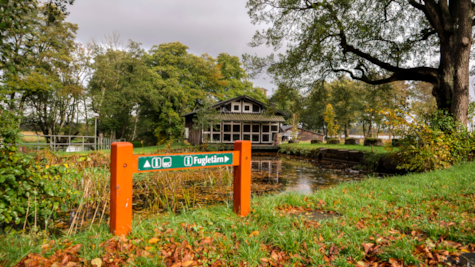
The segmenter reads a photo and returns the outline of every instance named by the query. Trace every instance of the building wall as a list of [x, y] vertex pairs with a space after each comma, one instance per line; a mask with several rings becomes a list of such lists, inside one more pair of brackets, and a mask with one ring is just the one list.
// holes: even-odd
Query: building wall
[[[272, 145], [274, 142], [275, 136], [280, 130], [280, 122], [243, 122], [223, 121], [216, 127], [212, 127], [209, 129], [197, 130], [193, 129], [193, 115], [186, 116], [185, 123], [186, 132], [188, 132], [188, 138], [184, 138], [193, 145], [199, 145], [204, 142], [213, 143], [226, 143], [231, 144], [238, 140], [248, 140], [255, 144], [261, 144]], [[262, 114], [264, 107], [258, 104], [241, 99], [219, 107], [218, 111], [222, 113], [233, 113]]]
[[[186, 119], [185, 123], [185, 127], [188, 128], [188, 138], [184, 138], [193, 145], [199, 145], [206, 141], [210, 143], [227, 143], [231, 144], [238, 140], [248, 140], [255, 144], [263, 144], [272, 145], [274, 142], [274, 135], [279, 133], [280, 123], [262, 123], [254, 122], [250, 123], [244, 122], [236, 122], [224, 121], [219, 124], [219, 129], [211, 128], [213, 129], [197, 130], [193, 128], [193, 122], [191, 117]], [[239, 127], [239, 132], [235, 131]], [[226, 131], [230, 129], [232, 131]]]
[[310, 141], [315, 139], [319, 139], [319, 140], [323, 141], [323, 135], [316, 134], [309, 131], [303, 130], [304, 129], [299, 129], [298, 132], [299, 132], [298, 134], [300, 138], [301, 141]]
[[184, 138], [192, 145], [200, 145], [202, 144], [201, 139], [201, 130], [195, 130], [193, 127], [193, 123], [191, 115], [190, 117], [187, 117], [185, 123], [185, 127], [188, 128], [189, 133], [188, 138]]

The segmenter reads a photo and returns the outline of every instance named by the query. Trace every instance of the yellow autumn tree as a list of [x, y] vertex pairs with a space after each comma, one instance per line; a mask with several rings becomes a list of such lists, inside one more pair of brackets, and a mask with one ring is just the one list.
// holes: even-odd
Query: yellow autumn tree
[[327, 103], [324, 115], [324, 120], [326, 124], [327, 128], [327, 135], [331, 137], [332, 138], [338, 134], [339, 126], [336, 122], [335, 118], [336, 116], [335, 112], [332, 105]]

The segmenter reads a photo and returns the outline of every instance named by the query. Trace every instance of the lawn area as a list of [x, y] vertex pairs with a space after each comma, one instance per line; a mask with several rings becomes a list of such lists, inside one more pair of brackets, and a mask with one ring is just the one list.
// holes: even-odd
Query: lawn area
[[[297, 144], [293, 144], [285, 143], [281, 145], [282, 148], [291, 147], [292, 147], [309, 150], [313, 150], [319, 148], [340, 149], [353, 150], [360, 151], [371, 152], [371, 146], [364, 146], [363, 144], [359, 145], [355, 145], [335, 144], [328, 144], [324, 143], [312, 144], [309, 142], [301, 142]], [[392, 150], [388, 150], [385, 146], [373, 146], [373, 151], [376, 153], [387, 153], [391, 151]], [[390, 149], [398, 149], [392, 147]]]
[[[475, 162], [459, 164], [447, 170], [380, 179], [369, 178], [359, 182], [343, 183], [332, 188], [324, 189], [310, 195], [284, 194], [252, 198], [253, 213], [244, 219], [232, 213], [232, 203], [212, 206], [176, 214], [157, 214], [154, 218], [142, 219], [135, 213], [133, 232], [127, 237], [113, 237], [109, 234], [107, 225], [103, 224], [71, 236], [53, 236], [44, 234], [26, 235], [13, 232], [0, 237], [0, 266], [11, 266], [21, 261], [20, 267], [35, 262], [42, 262], [47, 265], [63, 261], [64, 267], [68, 261], [88, 266], [99, 263], [106, 266], [118, 265], [139, 266], [326, 266], [331, 264], [337, 266], [442, 266], [441, 262], [450, 254], [457, 255], [462, 252], [475, 252]], [[318, 222], [294, 215], [305, 214], [317, 210], [342, 215], [340, 217]]]
[[[140, 143], [141, 142], [133, 142], [134, 148], [134, 154], [148, 154], [153, 153], [159, 150], [165, 150], [167, 145], [150, 146], [146, 146], [142, 147]], [[95, 152], [92, 149], [91, 151], [73, 152], [58, 152], [57, 151], [58, 155], [70, 155], [74, 154], [85, 155]], [[193, 146], [183, 144], [183, 143], [179, 142], [175, 142], [171, 145], [171, 149], [190, 148]], [[104, 150], [99, 150], [105, 153], [110, 153], [110, 149], [102, 149]]]

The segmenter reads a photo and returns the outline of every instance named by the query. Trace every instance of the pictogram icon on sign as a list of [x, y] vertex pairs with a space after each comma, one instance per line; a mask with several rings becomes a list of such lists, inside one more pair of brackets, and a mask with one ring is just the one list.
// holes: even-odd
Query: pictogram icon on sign
[[184, 159], [184, 165], [187, 167], [189, 167], [193, 165], [193, 157], [191, 156], [186, 156]]
[[171, 157], [164, 157], [162, 161], [163, 165], [164, 168], [168, 168], [172, 166], [172, 161]]
[[143, 168], [150, 168], [151, 166], [149, 161], [147, 160], [143, 166]]
[[152, 161], [152, 168], [160, 168], [162, 163], [162, 162], [161, 158], [153, 158]]

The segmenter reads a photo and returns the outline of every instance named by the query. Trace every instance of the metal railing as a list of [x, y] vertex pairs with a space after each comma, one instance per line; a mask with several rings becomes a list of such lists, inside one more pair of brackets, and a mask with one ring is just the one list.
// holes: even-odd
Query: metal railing
[[[36, 142], [32, 143], [33, 142], [23, 141], [23, 143], [18, 145], [20, 151], [24, 152], [28, 152], [36, 148], [36, 151], [49, 147], [53, 151], [75, 152], [82, 151], [97, 150], [110, 149], [112, 142], [117, 141], [124, 141], [126, 140], [114, 140], [110, 138], [104, 138], [93, 136], [62, 135], [23, 135], [23, 140], [26, 137], [36, 137]], [[64, 139], [67, 139], [67, 142], [64, 142]], [[46, 141], [49, 139], [49, 142]]]

